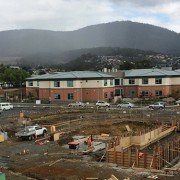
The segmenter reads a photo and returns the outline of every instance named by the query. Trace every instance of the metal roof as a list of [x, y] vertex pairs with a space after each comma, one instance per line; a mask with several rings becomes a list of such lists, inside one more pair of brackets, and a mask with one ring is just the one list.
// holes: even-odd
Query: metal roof
[[180, 76], [180, 71], [176, 71], [160, 69], [131, 69], [133, 70], [129, 70], [125, 71], [125, 77], [153, 77], [158, 76], [156, 77], [161, 76]]
[[27, 80], [38, 80], [55, 79], [93, 79], [97, 78], [95, 79], [110, 78], [114, 78], [114, 76], [106, 74], [101, 72], [89, 71], [72, 71], [68, 72], [57, 72], [50, 74], [46, 74], [42, 75], [34, 76], [31, 77], [26, 79]]

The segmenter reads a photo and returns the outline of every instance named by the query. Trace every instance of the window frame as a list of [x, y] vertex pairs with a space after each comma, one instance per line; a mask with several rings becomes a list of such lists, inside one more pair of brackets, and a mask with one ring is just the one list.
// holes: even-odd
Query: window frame
[[[163, 96], [163, 94], [162, 90], [155, 90], [155, 96], [160, 97], [158, 96]], [[162, 93], [159, 93], [160, 92]]]
[[33, 86], [33, 81], [28, 81], [28, 86]]
[[67, 95], [67, 99], [70, 100], [74, 100], [74, 93], [68, 93]]
[[74, 87], [74, 81], [72, 80], [67, 80], [67, 87]]
[[108, 98], [108, 93], [106, 91], [104, 94], [104, 98]]
[[[54, 94], [54, 99], [59, 100], [61, 99], [61, 95], [57, 93]], [[60, 97], [58, 98], [56, 98], [56, 97], [57, 94], [57, 97]]]
[[[149, 96], [149, 91], [145, 90], [143, 91], [141, 91], [142, 96], [145, 97]], [[143, 96], [143, 92], [145, 92], [144, 94]]]
[[110, 79], [110, 86], [113, 86], [114, 84], [114, 79]]
[[[60, 85], [60, 81], [54, 81], [54, 87], [62, 87]], [[56, 86], [56, 84], [57, 84], [57, 85]]]
[[[155, 78], [155, 84], [162, 84], [162, 78]], [[159, 83], [159, 81], [160, 81], [160, 82]]]
[[136, 79], [133, 78], [129, 79], [129, 83], [130, 85], [134, 85], [135, 84], [135, 80]]
[[142, 84], [149, 84], [149, 79], [147, 78], [142, 78]]
[[107, 78], [105, 81], [104, 79], [104, 86], [107, 86], [108, 84]]
[[[115, 79], [115, 86], [121, 85], [121, 83], [120, 79]], [[118, 80], [118, 84], [117, 82]]]

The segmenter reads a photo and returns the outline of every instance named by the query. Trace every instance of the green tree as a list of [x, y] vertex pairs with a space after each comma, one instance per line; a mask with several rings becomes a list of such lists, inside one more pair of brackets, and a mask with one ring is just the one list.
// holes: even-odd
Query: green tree
[[0, 66], [0, 70], [2, 69], [1, 73], [0, 74], [0, 80], [2, 83], [6, 83], [11, 84], [15, 87], [21, 87], [23, 82], [25, 82], [25, 79], [31, 75], [26, 71], [21, 69], [12, 69], [8, 67], [4, 67]]

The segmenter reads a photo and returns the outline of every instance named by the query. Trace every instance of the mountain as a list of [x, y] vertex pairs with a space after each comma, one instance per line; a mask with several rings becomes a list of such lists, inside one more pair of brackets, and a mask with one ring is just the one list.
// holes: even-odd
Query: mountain
[[127, 21], [122, 21], [116, 22], [94, 25], [83, 28], [78, 30], [62, 32], [62, 31], [35, 30], [16, 30], [4, 31], [0, 32], [0, 57], [24, 57], [39, 56], [44, 57], [49, 53], [51, 58], [54, 54], [57, 60], [61, 62], [61, 57], [63, 53], [68, 55], [67, 51], [71, 51], [76, 49], [102, 47], [110, 47], [131, 48], [145, 50], [150, 50], [158, 52], [176, 55], [180, 55], [180, 34], [163, 28], [151, 25]]

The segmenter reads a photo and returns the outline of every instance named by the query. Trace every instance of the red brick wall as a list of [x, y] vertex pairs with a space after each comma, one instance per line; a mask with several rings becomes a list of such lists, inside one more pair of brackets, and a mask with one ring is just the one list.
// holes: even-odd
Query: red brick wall
[[162, 91], [162, 96], [169, 96], [167, 95], [171, 94], [171, 86], [166, 86], [163, 85], [159, 86], [139, 86], [138, 89], [138, 96], [140, 96], [142, 91], [147, 91], [151, 93], [149, 93], [151, 97], [156, 97], [155, 92], [157, 90]]
[[134, 97], [137, 97], [138, 93], [138, 86], [134, 85], [136, 86], [124, 86], [124, 97], [132, 97], [130, 95], [130, 91], [134, 91], [135, 92]]
[[180, 91], [180, 85], [172, 85], [171, 88], [171, 93], [174, 91]]
[[[112, 88], [90, 88], [82, 89], [78, 88], [66, 89], [52, 89], [44, 88], [39, 89], [39, 99], [46, 99], [48, 100], [50, 96], [51, 98], [51, 100], [54, 101], [59, 101], [54, 99], [54, 94], [60, 94], [61, 98], [60, 100], [63, 101], [67, 101], [68, 99], [68, 93], [73, 93], [74, 95], [74, 101], [90, 101], [105, 100], [112, 99], [111, 94], [112, 91], [114, 95], [115, 88], [114, 87]], [[104, 97], [104, 93], [107, 93], [107, 98]]]
[[39, 88], [31, 87], [27, 87], [26, 89], [26, 93], [27, 97], [30, 93], [36, 98], [39, 98]]

